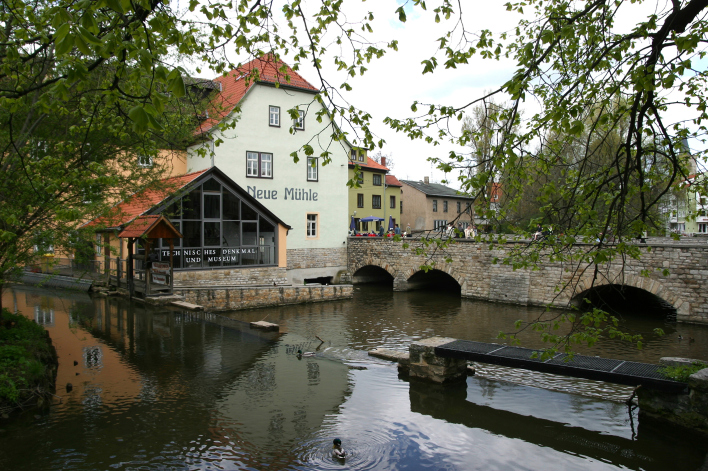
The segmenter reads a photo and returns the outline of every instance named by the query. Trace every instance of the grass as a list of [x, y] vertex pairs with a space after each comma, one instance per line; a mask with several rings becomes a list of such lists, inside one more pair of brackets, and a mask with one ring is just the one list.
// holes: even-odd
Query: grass
[[691, 365], [669, 366], [665, 366], [659, 369], [659, 372], [667, 378], [675, 381], [688, 382], [689, 376], [705, 368], [708, 368], [708, 364], [699, 361], [695, 361]]
[[37, 386], [44, 381], [46, 369], [45, 363], [51, 356], [51, 346], [47, 340], [45, 331], [43, 327], [21, 315], [10, 313], [7, 309], [3, 309], [2, 318], [0, 322], [0, 404], [6, 405], [17, 405], [33, 393]]

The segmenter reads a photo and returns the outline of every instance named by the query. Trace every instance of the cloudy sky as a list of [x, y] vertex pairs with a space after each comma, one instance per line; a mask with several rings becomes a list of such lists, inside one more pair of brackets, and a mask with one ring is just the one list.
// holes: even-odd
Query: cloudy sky
[[[451, 145], [431, 146], [420, 140], [412, 141], [402, 134], [392, 131], [383, 122], [385, 117], [404, 119], [413, 115], [410, 108], [414, 101], [459, 107], [498, 87], [509, 79], [515, 69], [513, 61], [494, 61], [473, 57], [468, 65], [449, 70], [440, 65], [433, 74], [423, 74], [421, 61], [435, 55], [442, 60], [442, 55], [437, 52], [437, 40], [455, 25], [455, 18], [435, 24], [432, 10], [439, 2], [430, 0], [427, 13], [407, 6], [407, 21], [401, 24], [395, 11], [405, 1], [399, 0], [373, 0], [365, 1], [352, 0], [343, 2], [344, 13], [348, 22], [357, 23], [369, 12], [373, 13], [373, 34], [366, 37], [386, 43], [397, 38], [399, 45], [399, 51], [390, 51], [382, 58], [372, 60], [365, 75], [349, 79], [341, 72], [336, 72], [331, 56], [339, 54], [338, 46], [327, 43], [335, 38], [331, 32], [322, 43], [327, 45], [327, 54], [323, 59], [323, 76], [334, 86], [346, 81], [354, 88], [349, 92], [342, 92], [347, 102], [372, 114], [372, 129], [378, 138], [382, 138], [387, 142], [381, 152], [391, 156], [394, 163], [392, 172], [400, 179], [422, 180], [426, 176], [430, 176], [432, 181], [450, 180], [450, 186], [459, 187], [455, 183], [456, 175], [445, 175], [427, 160], [431, 156], [444, 157], [452, 150], [461, 151]], [[452, 3], [462, 6], [465, 30], [473, 34], [482, 29], [489, 29], [495, 32], [513, 31], [520, 18], [518, 14], [507, 12], [502, 1], [475, 0]], [[615, 26], [624, 30], [630, 30], [638, 15], [658, 6], [652, 2], [639, 5], [633, 4], [618, 19]], [[319, 86], [318, 75], [314, 67], [303, 64], [300, 73], [315, 86]], [[529, 116], [538, 110], [536, 103], [528, 100], [524, 105], [524, 114]], [[309, 8], [318, 7], [319, 1], [303, 0], [306, 16]], [[692, 149], [701, 147], [699, 143], [691, 142]], [[458, 131], [461, 123], [453, 123], [458, 127], [452, 131]], [[276, 1], [273, 8], [280, 8]], [[238, 62], [238, 58], [230, 57], [233, 61]], [[344, 50], [343, 57], [349, 59]]]

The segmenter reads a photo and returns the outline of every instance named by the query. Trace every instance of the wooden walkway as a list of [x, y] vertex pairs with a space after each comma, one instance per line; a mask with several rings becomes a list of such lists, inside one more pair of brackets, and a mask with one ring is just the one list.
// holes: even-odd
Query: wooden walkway
[[543, 361], [539, 358], [532, 358], [532, 354], [538, 350], [463, 340], [455, 340], [435, 348], [435, 354], [440, 357], [451, 358], [499, 365], [561, 375], [634, 386], [640, 386], [661, 391], [680, 392], [685, 389], [687, 384], [667, 379], [659, 371], [660, 365], [610, 359], [580, 355], [574, 355], [571, 360], [566, 353], [558, 353], [553, 358]]

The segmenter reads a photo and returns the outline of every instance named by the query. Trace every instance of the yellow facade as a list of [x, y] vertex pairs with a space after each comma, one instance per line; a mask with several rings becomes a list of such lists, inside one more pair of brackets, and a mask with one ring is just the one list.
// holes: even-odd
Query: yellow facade
[[[401, 203], [401, 186], [393, 186], [386, 183], [387, 168], [364, 156], [362, 161], [358, 159], [358, 155], [353, 150], [349, 168], [349, 179], [355, 181], [355, 164], [359, 165], [361, 176], [358, 187], [350, 187], [348, 205], [350, 226], [352, 217], [356, 223], [356, 232], [376, 232], [382, 223], [385, 231], [389, 226], [389, 218], [393, 218], [395, 224], [400, 225]], [[382, 218], [382, 222], [371, 222], [367, 223], [359, 220], [370, 216]], [[396, 179], [396, 185], [400, 184]]]

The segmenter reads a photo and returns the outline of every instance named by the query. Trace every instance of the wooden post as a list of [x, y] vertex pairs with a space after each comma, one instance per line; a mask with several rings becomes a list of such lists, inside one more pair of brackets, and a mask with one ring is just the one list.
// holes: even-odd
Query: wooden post
[[116, 276], [117, 282], [116, 284], [117, 288], [120, 288], [121, 284], [122, 270], [121, 259], [119, 255], [116, 259], [117, 268], [116, 272]]
[[145, 285], [145, 291], [144, 296], [147, 297], [150, 293], [150, 284], [151, 268], [152, 267], [148, 268], [148, 264], [150, 245], [151, 240], [149, 239], [144, 239], [145, 241], [144, 261]]
[[174, 289], [173, 276], [173, 254], [174, 248], [173, 239], [169, 237], [169, 246], [170, 254], [169, 258], [170, 266], [170, 294], [173, 294]]
[[104, 252], [104, 272], [106, 279], [106, 286], [109, 287], [110, 285], [110, 234], [107, 232], [103, 234]]
[[134, 239], [129, 237], [128, 242], [128, 248], [127, 271], [127, 279], [130, 299], [132, 299], [134, 292], [134, 280], [133, 257], [133, 247]]

